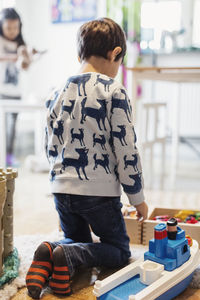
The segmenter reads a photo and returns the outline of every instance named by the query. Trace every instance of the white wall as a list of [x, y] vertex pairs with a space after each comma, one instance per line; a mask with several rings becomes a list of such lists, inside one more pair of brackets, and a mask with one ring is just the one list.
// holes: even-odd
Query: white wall
[[[32, 46], [39, 50], [47, 49], [48, 51], [45, 55], [36, 62], [32, 64], [28, 72], [23, 72], [22, 76], [23, 88], [23, 94], [25, 98], [30, 98], [31, 95], [35, 96], [42, 101], [50, 89], [62, 83], [67, 77], [76, 73], [80, 67], [77, 59], [76, 42], [76, 33], [81, 24], [82, 23], [74, 23], [52, 24], [50, 18], [50, 0], [16, 0], [16, 8], [22, 17], [24, 38], [28, 45]], [[98, 16], [104, 16], [105, 12], [105, 0], [100, 0], [98, 3]]]

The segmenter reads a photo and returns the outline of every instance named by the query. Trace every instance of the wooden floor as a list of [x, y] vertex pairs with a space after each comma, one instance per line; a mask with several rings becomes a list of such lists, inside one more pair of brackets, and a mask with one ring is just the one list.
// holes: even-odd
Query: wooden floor
[[[16, 235], [41, 233], [42, 234], [49, 234], [57, 228], [58, 224], [57, 214], [55, 210], [53, 200], [50, 195], [47, 174], [30, 173], [22, 169], [19, 172], [19, 176], [16, 181], [16, 185], [14, 209], [14, 234]], [[198, 184], [194, 189], [192, 178], [187, 179], [187, 187], [190, 180], [192, 188], [185, 189], [183, 184], [183, 189], [151, 190], [145, 190], [146, 199], [151, 209], [154, 207], [181, 208], [190, 208], [196, 209], [199, 207], [200, 199], [200, 194], [199, 179]], [[92, 275], [88, 274], [86, 277], [83, 273], [77, 280], [76, 284], [73, 288], [74, 293], [69, 297], [63, 298], [61, 299], [94, 300], [96, 300], [92, 293], [93, 286], [93, 280]], [[178, 300], [200, 300], [200, 290], [190, 289], [189, 288], [176, 298]], [[11, 300], [26, 300], [31, 299], [27, 294], [26, 288], [22, 288]], [[43, 295], [42, 300], [55, 300], [60, 298], [50, 294], [48, 290]]]
[[[68, 297], [62, 297], [63, 300], [65, 299], [77, 300], [96, 300], [92, 293], [92, 287], [88, 287], [79, 292], [76, 293]], [[200, 290], [192, 289], [187, 289], [181, 294], [175, 298], [173, 299], [178, 300], [200, 300]], [[17, 294], [17, 295], [12, 298], [12, 300], [28, 300], [32, 299], [27, 295], [27, 291], [26, 288], [22, 288]], [[55, 300], [62, 299], [54, 295], [50, 294], [45, 294], [47, 295], [43, 295], [42, 300]]]

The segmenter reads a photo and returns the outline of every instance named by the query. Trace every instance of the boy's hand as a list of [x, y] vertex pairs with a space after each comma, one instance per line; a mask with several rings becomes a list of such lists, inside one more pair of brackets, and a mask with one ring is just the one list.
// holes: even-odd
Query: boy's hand
[[136, 205], [135, 206], [137, 213], [136, 212], [137, 216], [137, 219], [140, 221], [145, 221], [143, 220], [147, 219], [148, 213], [148, 207], [145, 201], [144, 202], [140, 203], [142, 204]]

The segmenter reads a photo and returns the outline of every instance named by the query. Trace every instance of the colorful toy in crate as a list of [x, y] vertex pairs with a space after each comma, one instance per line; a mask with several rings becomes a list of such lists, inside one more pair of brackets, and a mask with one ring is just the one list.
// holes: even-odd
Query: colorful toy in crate
[[132, 218], [136, 218], [136, 210], [134, 206], [130, 205], [126, 205], [128, 204], [122, 206], [124, 207], [122, 208], [123, 214], [124, 216], [128, 216]]
[[191, 215], [189, 216], [185, 219], [185, 222], [190, 224], [194, 224], [198, 223], [198, 220], [196, 220], [195, 216]]
[[[153, 221], [154, 220], [162, 222], [167, 222], [171, 217], [168, 215], [161, 215], [153, 217]], [[176, 218], [177, 222], [181, 222], [183, 221], [179, 218]]]
[[[198, 212], [194, 213], [194, 211], [188, 210], [181, 210], [173, 217], [176, 218], [177, 222], [183, 222], [187, 223], [192, 224], [198, 223], [200, 220], [200, 212]], [[171, 217], [168, 215], [158, 215], [153, 218], [153, 220], [167, 222]]]
[[193, 215], [194, 215], [194, 211], [188, 210], [182, 210], [180, 211], [173, 217], [178, 218], [180, 218], [183, 222], [188, 216]]
[[200, 212], [196, 212], [195, 215], [195, 217], [197, 221], [200, 221]]
[[169, 215], [158, 215], [160, 216], [156, 216], [152, 219], [154, 220], [161, 221], [165, 222], [163, 221], [167, 221], [171, 218], [170, 217]]
[[145, 252], [144, 256], [103, 280], [101, 281], [96, 281], [94, 287], [94, 293], [98, 300], [155, 300], [170, 300], [179, 294], [187, 287], [191, 280], [194, 271], [200, 263], [200, 252], [198, 243], [194, 239], [189, 248], [188, 240], [185, 236], [185, 231], [180, 228], [177, 224], [177, 220], [173, 218], [166, 223], [159, 223], [154, 228], [154, 239], [149, 241], [149, 251]]

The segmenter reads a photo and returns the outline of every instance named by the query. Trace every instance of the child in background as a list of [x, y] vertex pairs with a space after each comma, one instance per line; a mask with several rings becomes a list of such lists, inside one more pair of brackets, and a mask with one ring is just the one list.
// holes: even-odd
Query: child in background
[[[80, 27], [77, 40], [78, 48], [78, 54], [81, 67], [77, 75], [69, 77], [63, 87], [59, 90], [54, 92], [47, 102], [46, 152], [50, 165], [50, 172], [51, 188], [60, 220], [61, 227], [64, 233], [65, 239], [58, 242], [44, 242], [35, 250], [34, 258], [26, 277], [26, 283], [30, 297], [39, 299], [44, 284], [49, 281], [49, 285], [55, 294], [62, 295], [71, 295], [70, 281], [78, 267], [89, 267], [104, 266], [110, 268], [121, 267], [128, 263], [130, 256], [129, 242], [121, 209], [120, 197], [121, 193], [120, 186], [122, 186], [129, 199], [130, 203], [136, 208], [138, 219], [146, 219], [148, 210], [143, 193], [142, 171], [138, 151], [136, 145], [136, 138], [132, 120], [132, 108], [125, 88], [114, 79], [126, 53], [126, 42], [124, 33], [119, 25], [109, 18], [103, 18], [85, 23]], [[100, 238], [100, 242], [95, 243], [92, 239], [90, 228]]]
[[[21, 90], [20, 85], [19, 74], [21, 69], [27, 70], [32, 61], [32, 57], [37, 51], [33, 50], [29, 51], [26, 46], [22, 34], [22, 23], [19, 15], [14, 8], [4, 8], [0, 13], [0, 101], [7, 100], [21, 100]], [[7, 165], [12, 165], [14, 160], [13, 151], [14, 153], [14, 144], [16, 127], [16, 123], [18, 114], [16, 113], [7, 114], [7, 150], [6, 148], [7, 156]]]

